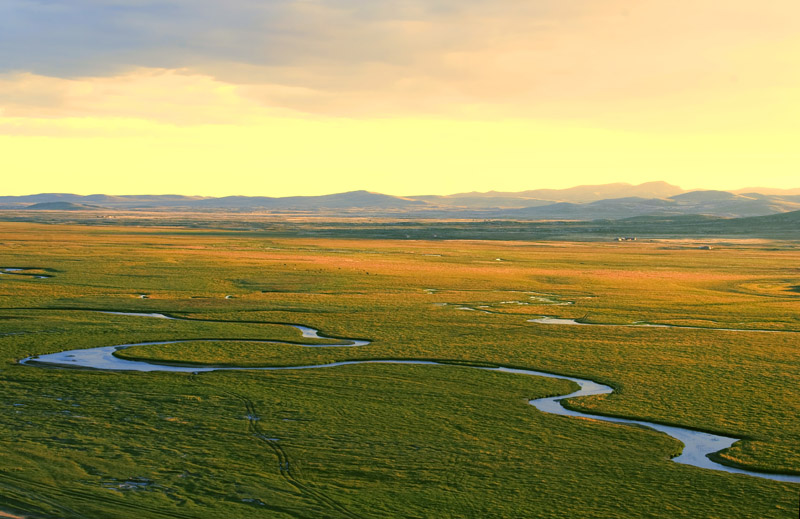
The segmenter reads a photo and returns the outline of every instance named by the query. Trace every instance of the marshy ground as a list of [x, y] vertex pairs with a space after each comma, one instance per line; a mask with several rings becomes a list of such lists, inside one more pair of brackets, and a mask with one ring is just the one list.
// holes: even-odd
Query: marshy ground
[[[677, 425], [746, 438], [721, 455], [720, 461], [775, 472], [800, 472], [800, 293], [800, 251], [768, 242], [732, 242], [709, 251], [663, 243], [605, 243], [352, 240], [272, 237], [247, 232], [1, 223], [0, 267], [27, 269], [0, 276], [0, 448], [0, 509], [48, 517], [357, 517], [797, 517], [797, 485], [682, 466], [668, 461], [681, 449], [678, 442], [651, 430], [543, 414], [526, 404], [528, 399], [569, 392], [569, 382], [466, 369], [400, 365], [354, 365], [304, 372], [130, 373], [33, 368], [16, 362], [31, 355], [117, 344], [193, 339], [200, 342], [135, 347], [123, 351], [135, 358], [253, 365], [298, 365], [373, 358], [425, 359], [509, 365], [598, 380], [617, 389], [614, 395], [575, 400], [575, 408]], [[278, 323], [304, 324], [331, 336], [369, 339], [371, 344], [356, 348], [303, 348], [295, 345], [216, 341], [226, 339], [308, 342], [299, 330]], [[606, 326], [551, 326], [527, 321], [546, 316], [599, 324], [664, 324], [678, 327]], [[162, 313], [196, 320], [147, 319], [85, 310]], [[718, 328], [783, 331], [796, 333], [724, 332]]]

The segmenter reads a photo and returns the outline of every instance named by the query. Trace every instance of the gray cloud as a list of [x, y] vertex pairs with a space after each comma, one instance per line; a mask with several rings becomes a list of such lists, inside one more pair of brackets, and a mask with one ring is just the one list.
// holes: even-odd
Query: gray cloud
[[[583, 111], [582, 103], [624, 102], [639, 97], [671, 95], [696, 88], [708, 90], [730, 86], [732, 76], [746, 86], [757, 82], [797, 84], [797, 76], [782, 71], [799, 69], [796, 62], [766, 67], [760, 52], [770, 52], [797, 39], [794, 21], [800, 13], [796, 0], [772, 0], [768, 9], [746, 0], [695, 0], [689, 8], [677, 9], [670, 0], [345, 0], [169, 0], [6, 0], [0, 4], [0, 72], [26, 72], [64, 78], [117, 75], [137, 67], [183, 69], [242, 86], [241, 92], [261, 104], [317, 113], [347, 114], [388, 114], [407, 111], [431, 112], [447, 106], [489, 104], [506, 114], [564, 115]], [[730, 61], [744, 49], [754, 49], [743, 62]]]
[[492, 18], [514, 16], [515, 10], [524, 17], [553, 15], [555, 5], [564, 4], [552, 0], [536, 2], [536, 9], [517, 1], [495, 2], [481, 0], [439, 1], [271, 0], [266, 1], [234, 0], [223, 2], [207, 0], [157, 2], [138, 0], [97, 1], [93, 0], [6, 0], [0, 7], [0, 71], [30, 71], [38, 74], [65, 77], [111, 74], [127, 66], [164, 67], [202, 67], [208, 63], [231, 63], [278, 67], [308, 64], [346, 64], [370, 62], [404, 63], [409, 61], [414, 54], [459, 48], [475, 35], [475, 27], [459, 26], [464, 18]]

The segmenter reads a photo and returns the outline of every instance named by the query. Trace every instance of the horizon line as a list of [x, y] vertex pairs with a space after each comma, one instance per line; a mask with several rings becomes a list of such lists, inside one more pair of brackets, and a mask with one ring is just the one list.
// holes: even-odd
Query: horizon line
[[271, 198], [317, 197], [362, 192], [391, 196], [399, 198], [411, 198], [425, 196], [438, 196], [445, 197], [457, 195], [499, 193], [523, 193], [531, 191], [562, 191], [584, 187], [599, 187], [615, 185], [627, 185], [633, 187], [638, 187], [646, 184], [661, 183], [680, 189], [684, 192], [708, 191], [733, 192], [749, 192], [758, 193], [760, 189], [782, 191], [800, 190], [800, 186], [788, 188], [765, 186], [750, 186], [733, 189], [693, 188], [689, 189], [664, 181], [648, 181], [638, 184], [633, 184], [626, 182], [614, 182], [599, 184], [582, 184], [564, 188], [534, 188], [515, 191], [505, 190], [496, 190], [480, 191], [476, 190], [455, 192], [446, 194], [431, 193], [408, 195], [399, 195], [364, 189], [357, 189], [318, 194], [267, 195], [263, 194], [242, 194], [210, 195], [171, 193], [138, 193], [112, 194], [100, 192], [95, 192], [86, 194], [75, 192], [39, 192], [23, 194], [5, 194], [0, 197], [22, 197], [44, 195], [70, 195], [86, 197], [91, 196], [114, 196], [121, 197], [144, 196], [170, 196], [205, 199], [235, 197], [255, 198], [260, 197]]

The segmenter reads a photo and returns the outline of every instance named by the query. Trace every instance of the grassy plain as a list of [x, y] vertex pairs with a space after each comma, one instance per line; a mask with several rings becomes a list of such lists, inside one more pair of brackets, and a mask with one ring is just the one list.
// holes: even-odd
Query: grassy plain
[[[588, 243], [360, 240], [265, 237], [263, 233], [0, 223], [0, 267], [42, 269], [0, 278], [0, 499], [0, 509], [50, 517], [320, 517], [797, 517], [797, 486], [683, 466], [667, 461], [680, 450], [680, 443], [649, 430], [542, 414], [526, 404], [527, 399], [569, 391], [567, 382], [449, 367], [365, 364], [299, 372], [123, 373], [33, 368], [15, 363], [24, 356], [87, 347], [177, 339], [205, 339], [194, 343], [129, 348], [119, 353], [132, 358], [248, 365], [297, 365], [369, 358], [428, 359], [531, 368], [594, 379], [616, 387], [615, 395], [574, 401], [577, 408], [701, 429], [746, 438], [721, 456], [724, 461], [762, 470], [800, 472], [800, 250], [764, 241], [732, 242], [707, 251], [682, 242]], [[270, 339], [308, 343], [291, 327], [261, 322], [311, 325], [332, 336], [372, 339], [369, 347], [320, 349], [241, 342], [214, 343], [213, 339]], [[526, 322], [546, 314], [602, 324], [659, 323], [710, 329], [559, 326]], [[102, 314], [88, 310], [160, 312], [199, 320], [175, 321]], [[732, 332], [714, 327], [773, 331]]]

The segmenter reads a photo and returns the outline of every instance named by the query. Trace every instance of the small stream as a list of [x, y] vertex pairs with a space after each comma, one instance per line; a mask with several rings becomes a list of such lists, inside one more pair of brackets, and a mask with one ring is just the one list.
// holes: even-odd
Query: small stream
[[528, 320], [527, 322], [550, 325], [587, 326], [610, 327], [672, 328], [673, 329], [687, 329], [712, 331], [741, 332], [774, 333], [799, 333], [793, 330], [744, 329], [742, 328], [715, 328], [692, 326], [673, 325], [665, 324], [654, 324], [642, 322], [638, 322], [630, 324], [614, 324], [588, 323], [580, 322], [575, 319], [565, 318], [559, 318], [547, 316]]

